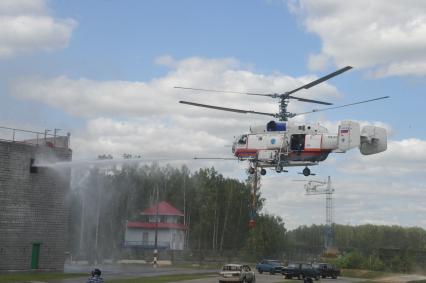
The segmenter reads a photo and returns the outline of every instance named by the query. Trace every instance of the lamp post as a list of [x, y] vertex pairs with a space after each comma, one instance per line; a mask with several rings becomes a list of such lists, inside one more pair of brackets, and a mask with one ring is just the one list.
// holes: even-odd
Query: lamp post
[[55, 147], [56, 145], [56, 138], [57, 134], [61, 129], [56, 128], [55, 127], [54, 132], [53, 143]]
[[158, 184], [156, 187], [156, 207], [155, 226], [155, 237], [154, 248], [154, 252], [153, 267], [155, 268], [157, 267], [158, 247], [158, 218], [159, 210], [158, 205], [159, 197], [159, 193]]

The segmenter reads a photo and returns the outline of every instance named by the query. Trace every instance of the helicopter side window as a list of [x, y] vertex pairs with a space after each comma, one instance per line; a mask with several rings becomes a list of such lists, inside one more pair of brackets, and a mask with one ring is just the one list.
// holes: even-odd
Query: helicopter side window
[[291, 141], [290, 146], [291, 150], [295, 151], [299, 151], [304, 150], [305, 140], [305, 134], [295, 134], [291, 136]]
[[245, 145], [247, 142], [247, 137], [248, 136], [244, 135], [240, 137], [238, 141], [238, 144], [241, 145]]

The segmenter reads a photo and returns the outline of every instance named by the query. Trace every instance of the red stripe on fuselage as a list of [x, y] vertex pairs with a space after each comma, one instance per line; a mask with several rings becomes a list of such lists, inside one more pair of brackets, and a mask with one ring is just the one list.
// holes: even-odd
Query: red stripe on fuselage
[[320, 152], [323, 150], [320, 148], [310, 148], [303, 150], [303, 152]]
[[236, 157], [256, 157], [257, 155], [257, 149], [236, 149], [235, 154]]
[[[292, 151], [288, 154], [291, 156], [296, 156], [294, 155], [301, 156], [320, 156], [325, 153], [330, 153], [331, 151], [330, 150], [326, 150], [318, 149], [314, 148], [316, 149], [308, 149], [300, 151]], [[256, 157], [257, 155], [258, 150], [256, 149], [240, 149], [236, 149], [234, 156], [238, 157]]]
[[289, 154], [292, 156], [296, 155], [300, 156], [319, 156], [325, 153], [329, 153], [332, 151], [328, 150], [324, 150], [318, 149], [320, 150], [314, 149], [310, 149], [306, 150], [303, 150], [299, 152], [300, 151], [293, 151]]

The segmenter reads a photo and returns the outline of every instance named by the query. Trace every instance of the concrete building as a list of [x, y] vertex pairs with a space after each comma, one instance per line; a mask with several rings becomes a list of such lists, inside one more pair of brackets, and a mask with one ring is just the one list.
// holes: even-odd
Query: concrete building
[[[69, 148], [69, 137], [50, 137], [43, 133], [23, 131], [1, 127], [1, 130], [13, 130], [13, 137], [7, 138], [2, 134], [0, 142], [0, 270], [27, 270], [32, 269], [55, 270], [63, 270], [68, 246], [68, 232], [69, 210], [66, 204], [66, 199], [70, 186], [70, 169], [52, 167], [48, 165], [58, 161], [70, 161], [73, 153]], [[33, 134], [34, 138], [18, 141], [14, 138], [18, 132], [25, 132], [27, 136]]]
[[155, 249], [155, 234], [157, 229], [157, 249], [172, 250], [183, 250], [185, 241], [185, 232], [187, 228], [183, 223], [183, 213], [178, 210], [167, 202], [163, 201], [155, 205], [144, 210], [141, 214], [145, 219], [145, 221], [127, 222], [125, 237], [125, 246], [129, 248]]

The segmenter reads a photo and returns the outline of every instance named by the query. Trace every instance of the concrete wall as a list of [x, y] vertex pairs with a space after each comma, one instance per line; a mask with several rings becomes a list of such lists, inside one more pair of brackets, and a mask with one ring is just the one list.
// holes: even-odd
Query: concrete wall
[[38, 269], [62, 270], [68, 248], [68, 232], [69, 210], [66, 206], [65, 200], [70, 186], [70, 168], [56, 169], [52, 167], [38, 168], [38, 173], [30, 173], [30, 160], [35, 158], [35, 165], [39, 160], [43, 163], [57, 161], [71, 160], [72, 152], [67, 148], [53, 148], [45, 146], [37, 146], [14, 142], [0, 141], [0, 270], [27, 270], [31, 268], [31, 260], [33, 243], [41, 243]]

